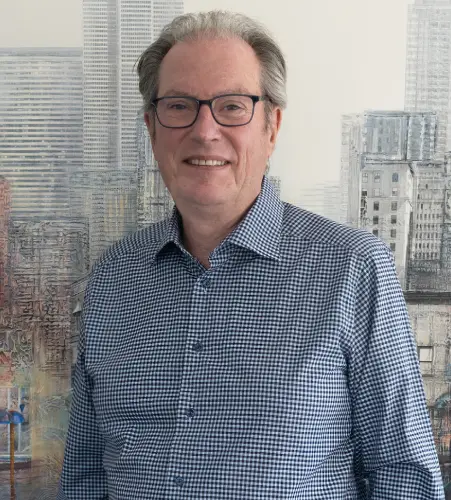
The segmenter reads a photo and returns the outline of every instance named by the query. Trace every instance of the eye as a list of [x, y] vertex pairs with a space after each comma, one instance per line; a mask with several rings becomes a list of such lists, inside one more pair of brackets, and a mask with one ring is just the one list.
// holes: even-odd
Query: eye
[[186, 109], [186, 105], [181, 103], [175, 103], [168, 105], [169, 110], [170, 109], [177, 110], [182, 110]]
[[230, 111], [234, 111], [242, 108], [236, 104], [228, 104], [224, 106], [225, 109]]
[[246, 96], [240, 97], [233, 97], [223, 96], [218, 99], [215, 106], [218, 111], [222, 113], [226, 113], [235, 115], [239, 114], [246, 113], [252, 108], [252, 100]]

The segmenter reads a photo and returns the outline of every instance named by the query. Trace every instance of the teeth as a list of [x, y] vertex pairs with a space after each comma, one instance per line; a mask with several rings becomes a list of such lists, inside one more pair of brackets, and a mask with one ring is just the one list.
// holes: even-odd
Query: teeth
[[194, 165], [198, 165], [203, 166], [203, 165], [210, 166], [220, 166], [224, 165], [228, 162], [226, 161], [206, 160], [202, 160], [193, 159], [186, 161], [189, 163]]

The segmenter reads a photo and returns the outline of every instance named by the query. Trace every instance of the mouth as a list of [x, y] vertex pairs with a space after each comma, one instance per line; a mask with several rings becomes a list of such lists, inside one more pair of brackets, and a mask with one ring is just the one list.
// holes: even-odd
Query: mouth
[[230, 164], [229, 160], [221, 159], [217, 159], [209, 158], [205, 159], [199, 158], [188, 158], [183, 161], [190, 166], [199, 167], [209, 167], [207, 168], [216, 167], [224, 167]]

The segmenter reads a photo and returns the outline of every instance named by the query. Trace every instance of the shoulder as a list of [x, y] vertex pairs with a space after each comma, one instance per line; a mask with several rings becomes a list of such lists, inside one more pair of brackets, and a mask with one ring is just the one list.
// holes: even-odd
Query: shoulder
[[293, 242], [297, 240], [312, 245], [325, 252], [335, 252], [352, 254], [365, 260], [373, 258], [377, 256], [387, 257], [388, 256], [392, 259], [390, 250], [383, 241], [366, 230], [353, 228], [339, 223], [317, 214], [295, 206], [289, 203], [284, 202], [284, 215], [282, 227], [282, 238], [290, 239]]

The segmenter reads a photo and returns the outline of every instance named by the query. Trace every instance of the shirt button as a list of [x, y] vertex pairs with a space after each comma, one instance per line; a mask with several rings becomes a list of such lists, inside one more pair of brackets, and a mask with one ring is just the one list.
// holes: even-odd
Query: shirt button
[[183, 477], [179, 476], [177, 476], [174, 478], [174, 482], [177, 486], [181, 486], [183, 485], [185, 481]]
[[186, 412], [187, 417], [191, 418], [194, 417], [195, 413], [195, 412], [194, 408], [191, 407], [187, 409]]
[[203, 350], [204, 346], [203, 346], [202, 342], [198, 342], [193, 345], [193, 349], [195, 352], [199, 352]]

